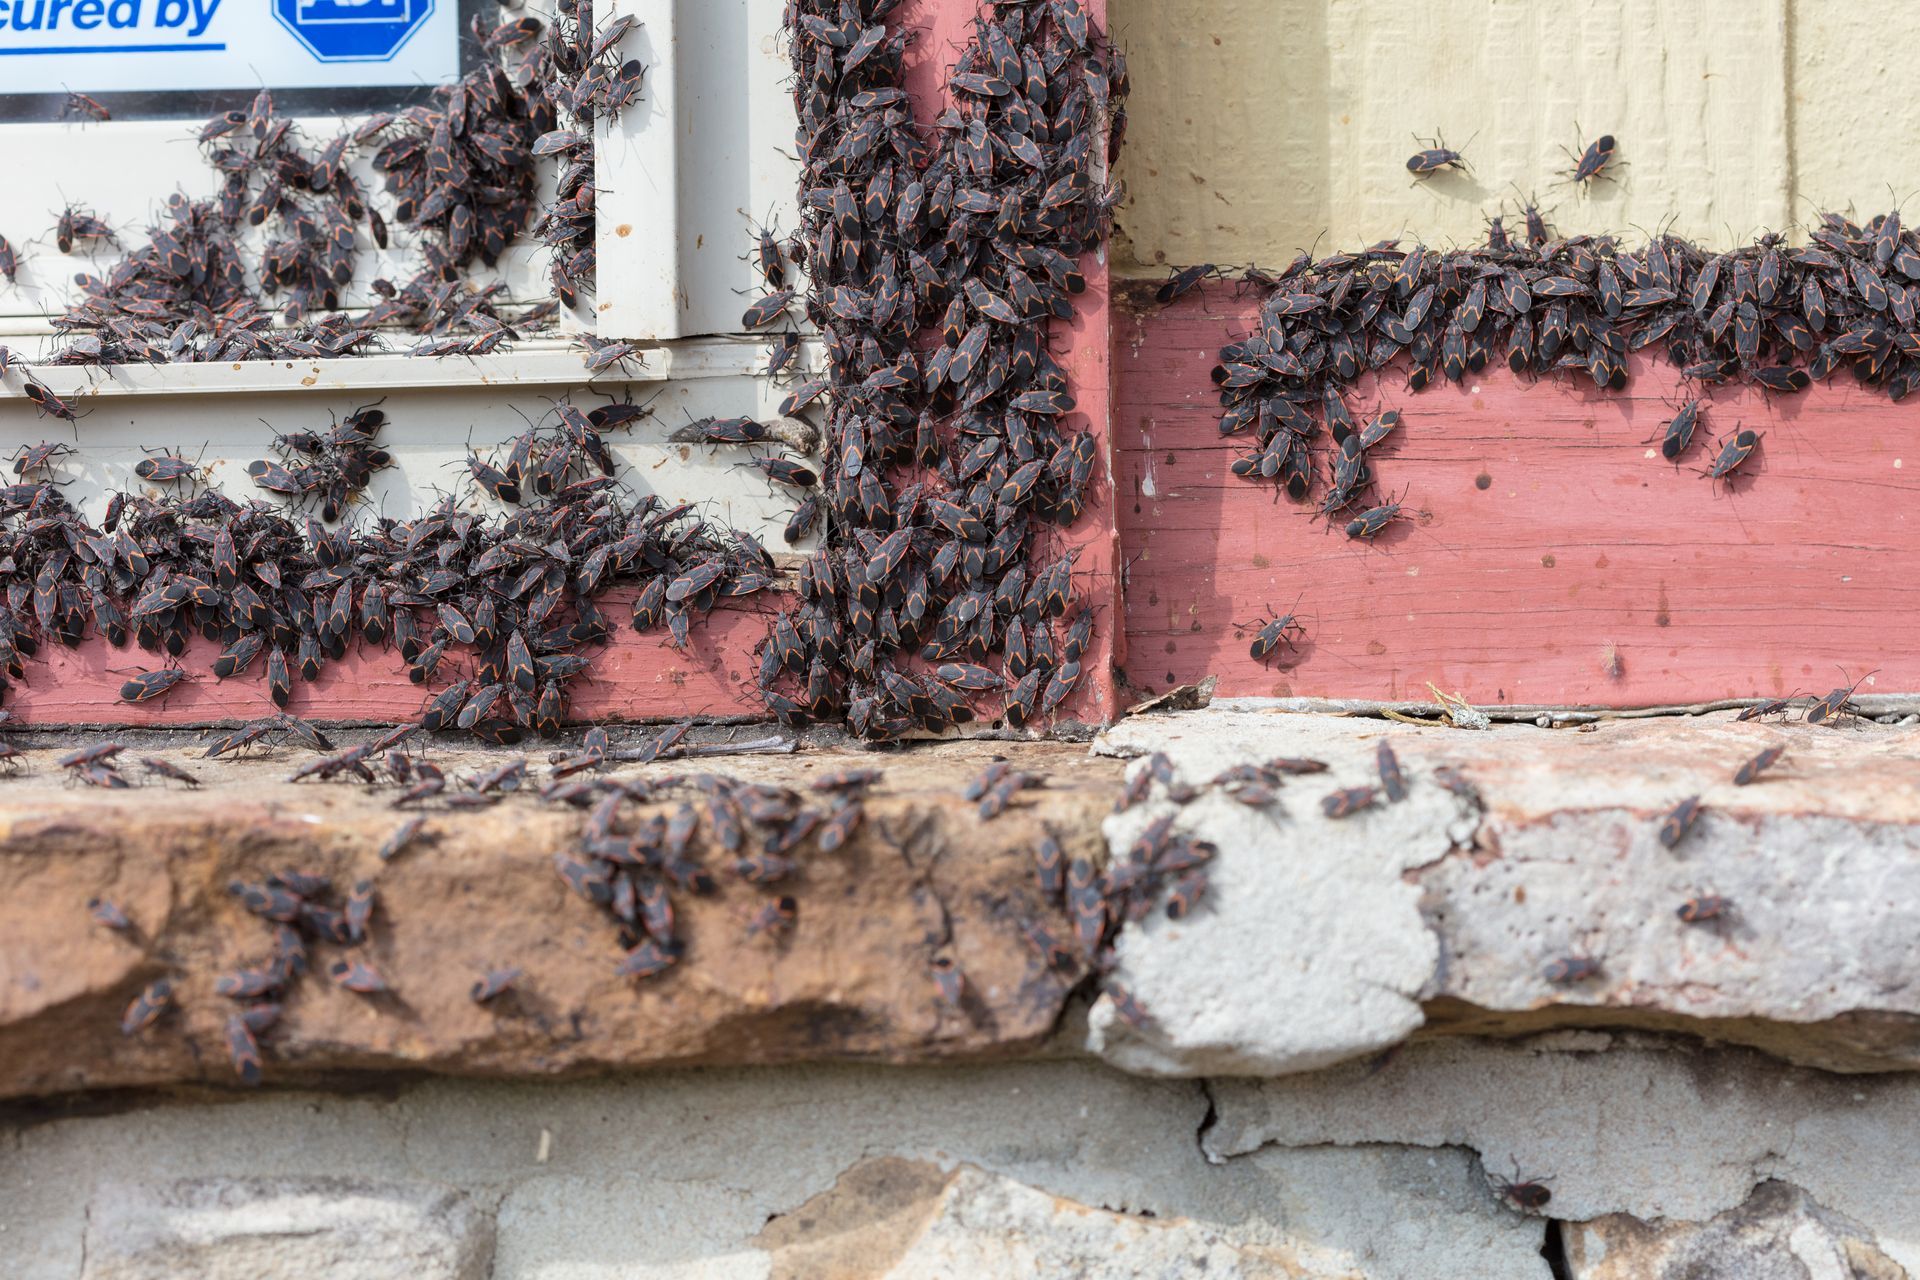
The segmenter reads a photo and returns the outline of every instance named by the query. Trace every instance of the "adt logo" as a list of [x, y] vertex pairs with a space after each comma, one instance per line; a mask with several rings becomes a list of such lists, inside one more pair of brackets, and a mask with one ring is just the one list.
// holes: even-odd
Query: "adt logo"
[[435, 0], [272, 0], [275, 18], [321, 62], [386, 61], [394, 57], [432, 12]]

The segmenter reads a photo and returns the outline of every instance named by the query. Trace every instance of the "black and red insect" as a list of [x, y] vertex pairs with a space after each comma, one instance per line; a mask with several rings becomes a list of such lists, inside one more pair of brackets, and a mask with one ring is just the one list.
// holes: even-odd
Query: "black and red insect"
[[197, 467], [186, 459], [162, 453], [144, 458], [134, 466], [135, 476], [153, 483], [172, 483], [196, 474]]
[[1304, 638], [1305, 632], [1296, 612], [1290, 611], [1255, 624], [1255, 637], [1249, 647], [1250, 656], [1258, 661], [1264, 661], [1270, 657], [1284, 644], [1290, 649], [1297, 647], [1297, 638]]
[[153, 757], [140, 757], [140, 763], [146, 772], [154, 776], [181, 783], [190, 788], [195, 788], [201, 785], [200, 778], [180, 766], [161, 758]]
[[1724, 440], [1712, 463], [1703, 474], [1712, 479], [1726, 479], [1742, 468], [1754, 451], [1765, 433], [1743, 428]]
[[130, 703], [142, 703], [163, 697], [191, 676], [186, 670], [179, 668], [167, 668], [141, 673], [124, 682], [119, 691], [120, 699]]
[[1181, 920], [1191, 915], [1202, 899], [1208, 886], [1209, 878], [1205, 869], [1196, 867], [1187, 871], [1179, 877], [1169, 889], [1165, 909], [1165, 916], [1171, 920]]
[[1406, 160], [1406, 170], [1418, 178], [1449, 169], [1471, 173], [1471, 168], [1460, 151], [1447, 148], [1442, 140], [1437, 137], [1424, 139], [1415, 134], [1415, 141], [1429, 144]]
[[1601, 177], [1613, 162], [1617, 146], [1616, 138], [1610, 134], [1603, 134], [1583, 149], [1577, 157], [1568, 156], [1574, 159], [1574, 168], [1568, 172], [1568, 180], [1576, 185], [1589, 184]]
[[1390, 802], [1404, 801], [1408, 793], [1405, 777], [1397, 756], [1388, 742], [1384, 740], [1377, 747], [1377, 762], [1382, 791]]
[[962, 1006], [966, 995], [967, 981], [964, 972], [952, 956], [944, 954], [934, 956], [928, 965], [940, 1000], [948, 1007], [957, 1009]]
[[1148, 1009], [1126, 985], [1110, 981], [1105, 988], [1104, 993], [1111, 1004], [1115, 1014], [1124, 1022], [1137, 1030], [1146, 1029], [1151, 1019]]
[[1733, 904], [1730, 898], [1716, 895], [1702, 895], [1686, 900], [1676, 910], [1676, 916], [1684, 923], [1693, 924], [1710, 922], [1724, 918], [1732, 911]]
[[1876, 673], [1877, 669], [1865, 674], [1848, 686], [1836, 688], [1815, 701], [1804, 714], [1806, 722], [1812, 724], [1824, 724], [1835, 723], [1850, 714], [1857, 714], [1851, 701], [1853, 695], [1860, 685]]
[[1220, 274], [1219, 268], [1213, 264], [1201, 264], [1174, 270], [1168, 280], [1156, 290], [1156, 301], [1163, 305], [1172, 303], [1195, 289], [1204, 281]]
[[1702, 810], [1699, 796], [1691, 796], [1682, 800], [1662, 819], [1658, 832], [1660, 843], [1669, 850], [1675, 848], [1692, 828], [1697, 821]]
[[790, 895], [783, 895], [760, 908], [749, 921], [747, 931], [749, 935], [766, 935], [777, 939], [785, 937], [793, 928], [798, 916], [798, 903], [796, 898]]
[[1372, 540], [1385, 530], [1397, 519], [1402, 519], [1403, 499], [1394, 499], [1362, 511], [1344, 527], [1347, 538], [1358, 540]]
[[1753, 721], [1776, 715], [1784, 715], [1792, 705], [1794, 698], [1790, 697], [1767, 699], [1742, 709], [1735, 717], [1737, 722]]
[[1779, 761], [1787, 749], [1780, 744], [1765, 749], [1750, 759], [1742, 763], [1733, 777], [1734, 785], [1745, 786], [1757, 781], [1761, 775]]
[[365, 961], [342, 959], [329, 966], [329, 974], [337, 984], [349, 991], [365, 995], [381, 994], [392, 990], [383, 976]]
[[76, 421], [78, 416], [75, 410], [64, 400], [40, 384], [27, 380], [23, 386], [23, 392], [38, 408], [43, 415], [48, 415], [67, 421]]
[[1513, 1165], [1513, 1174], [1511, 1178], [1506, 1178], [1487, 1172], [1488, 1181], [1496, 1193], [1523, 1212], [1534, 1213], [1542, 1209], [1551, 1201], [1552, 1193], [1547, 1184], [1553, 1180], [1549, 1177], [1523, 1177], [1516, 1160]]
[[1700, 422], [1704, 403], [1700, 398], [1687, 400], [1665, 425], [1661, 439], [1661, 452], [1663, 457], [1670, 461], [1678, 461], [1689, 449]]
[[132, 923], [121, 908], [109, 900], [96, 897], [88, 900], [87, 907], [90, 916], [97, 925], [119, 932], [126, 932], [132, 930]]
[[1542, 978], [1549, 983], [1558, 986], [1571, 986], [1590, 980], [1600, 973], [1600, 962], [1594, 957], [1578, 954], [1571, 954], [1551, 960], [1541, 971]]
[[235, 1013], [228, 1016], [225, 1033], [229, 1059], [236, 1075], [248, 1087], [259, 1085], [263, 1077], [263, 1063], [259, 1043], [252, 1027], [243, 1014]]
[[1329, 818], [1338, 819], [1346, 818], [1376, 805], [1380, 797], [1380, 788], [1364, 786], [1339, 790], [1324, 796], [1321, 805], [1324, 815]]
[[173, 985], [170, 980], [163, 978], [148, 984], [128, 1005], [121, 1020], [122, 1035], [133, 1035], [154, 1025], [171, 1006], [173, 997]]

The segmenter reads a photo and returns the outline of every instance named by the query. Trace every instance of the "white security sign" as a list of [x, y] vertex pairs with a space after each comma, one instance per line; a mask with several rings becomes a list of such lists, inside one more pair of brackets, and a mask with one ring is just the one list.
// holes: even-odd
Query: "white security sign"
[[0, 95], [37, 93], [376, 87], [436, 84], [458, 77], [458, 0], [0, 0]]

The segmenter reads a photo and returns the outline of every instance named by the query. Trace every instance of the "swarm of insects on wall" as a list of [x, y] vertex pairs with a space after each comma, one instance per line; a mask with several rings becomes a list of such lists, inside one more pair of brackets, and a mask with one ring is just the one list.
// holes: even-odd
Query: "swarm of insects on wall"
[[[472, 36], [484, 55], [479, 65], [417, 107], [374, 115], [324, 142], [305, 138], [264, 89], [248, 109], [223, 112], [201, 125], [196, 138], [222, 185], [217, 197], [170, 197], [162, 218], [147, 228], [147, 244], [126, 254], [102, 275], [80, 275], [81, 296], [54, 324], [70, 337], [51, 362], [75, 364], [345, 357], [381, 347], [383, 329], [402, 328], [424, 336], [414, 355], [488, 355], [577, 302], [594, 283], [592, 120], [628, 106], [640, 92], [644, 69], [618, 55], [619, 40], [636, 24], [630, 16], [596, 29], [587, 0], [567, 0], [550, 24], [526, 15], [492, 26], [476, 17]], [[470, 281], [475, 264], [495, 268], [528, 226], [553, 252], [554, 298], [521, 304], [507, 298], [503, 281]], [[344, 310], [363, 251], [398, 243], [388, 220], [407, 232], [418, 269], [408, 278], [371, 280], [375, 300], [362, 314]], [[54, 241], [63, 255], [94, 241], [113, 241], [112, 227], [91, 211], [69, 208], [61, 213]], [[539, 159], [549, 155], [562, 164], [555, 201], [541, 211], [537, 183]], [[364, 191], [349, 162], [365, 155], [385, 190]], [[0, 240], [0, 271], [12, 281], [18, 264], [13, 249]]]
[[[1072, 554], [1042, 558], [1042, 528], [1071, 526], [1079, 517], [1098, 451], [1091, 435], [1068, 426], [1075, 403], [1047, 339], [1086, 284], [1077, 262], [1107, 235], [1113, 196], [1105, 181], [1110, 129], [1126, 90], [1125, 66], [1077, 0], [1022, 0], [984, 9], [948, 78], [952, 102], [925, 130], [915, 124], [903, 77], [912, 31], [885, 25], [898, 0], [798, 0], [788, 8], [799, 141], [807, 319], [821, 332], [829, 363], [823, 380], [802, 389], [825, 410], [827, 444], [817, 503], [828, 544], [803, 565], [797, 617], [778, 619], [764, 652], [760, 683], [768, 706], [786, 723], [844, 715], [856, 734], [888, 737], [970, 723], [981, 695], [1002, 696], [1006, 721], [1017, 727], [1058, 710], [1078, 682], [1093, 617], [1074, 603]], [[748, 311], [749, 325], [770, 323], [800, 295], [770, 277], [773, 292]]]
[[[722, 600], [746, 597], [773, 585], [771, 557], [747, 534], [721, 531], [699, 518], [691, 504], [633, 499], [613, 481], [602, 433], [628, 419], [634, 406], [614, 404], [584, 411], [563, 403], [555, 429], [527, 431], [501, 466], [470, 456], [472, 474], [511, 513], [487, 518], [461, 510], [451, 495], [418, 519], [330, 529], [257, 502], [242, 507], [217, 489], [165, 495], [116, 494], [96, 526], [66, 502], [55, 479], [59, 455], [21, 457], [17, 482], [0, 488], [0, 700], [43, 644], [77, 645], [95, 630], [116, 647], [137, 646], [153, 669], [130, 678], [121, 693], [131, 703], [164, 698], [189, 680], [265, 677], [269, 697], [282, 710], [293, 700], [296, 679], [312, 683], [358, 639], [397, 648], [429, 700], [426, 728], [465, 729], [491, 742], [515, 742], [530, 732], [557, 734], [565, 717], [569, 684], [588, 670], [589, 652], [621, 626], [595, 603], [616, 586], [634, 591], [628, 623], [641, 632], [665, 627], [675, 644], [685, 646], [695, 620]], [[385, 419], [369, 408], [287, 447], [311, 459], [293, 465], [355, 481], [379, 459], [371, 440]], [[222, 647], [209, 673], [186, 672], [177, 665], [195, 633]], [[304, 485], [283, 465], [260, 460], [254, 481], [270, 489]], [[191, 478], [192, 468], [169, 467], [172, 489]], [[332, 493], [305, 492], [301, 501], [326, 503]]]
[[544, 120], [550, 126], [534, 143], [533, 154], [561, 158], [555, 203], [549, 205], [535, 232], [553, 253], [550, 276], [557, 297], [570, 309], [579, 306], [580, 295], [594, 292], [596, 272], [595, 244], [596, 202], [593, 132], [596, 119], [612, 120], [640, 96], [646, 71], [638, 60], [618, 57], [621, 40], [640, 23], [631, 15], [624, 15], [596, 29], [588, 0], [561, 5], [547, 40], [553, 79], [548, 96], [554, 108], [565, 116], [564, 128]]
[[[1068, 426], [1075, 402], [1047, 339], [1086, 285], [1077, 261], [1105, 238], [1114, 195], [1104, 179], [1126, 73], [1077, 0], [1001, 4], [982, 17], [950, 80], [955, 101], [925, 132], [915, 124], [902, 79], [910, 32], [885, 26], [896, 0], [841, 5], [805, 0], [792, 10], [805, 210], [798, 254], [810, 271], [804, 314], [822, 332], [830, 367], [790, 397], [790, 414], [817, 403], [827, 419], [824, 473], [793, 463], [765, 468], [770, 480], [817, 494], [827, 545], [802, 566], [798, 611], [777, 616], [762, 654], [761, 689], [779, 719], [843, 718], [862, 735], [895, 736], [970, 722], [975, 700], [1001, 692], [1016, 727], [1057, 711], [1078, 684], [1096, 618], [1074, 602], [1073, 556], [1040, 552], [1043, 530], [1078, 520], [1098, 455], [1093, 435]], [[0, 611], [0, 667], [17, 680], [40, 644], [75, 644], [91, 629], [150, 651], [153, 669], [132, 675], [122, 696], [153, 701], [208, 675], [175, 666], [195, 631], [223, 646], [212, 679], [262, 674], [278, 712], [235, 733], [263, 737], [302, 731], [285, 707], [356, 639], [398, 648], [424, 695], [419, 723], [303, 765], [302, 776], [345, 779], [405, 768], [408, 791], [450, 797], [396, 745], [415, 732], [462, 729], [499, 744], [559, 731], [572, 682], [619, 623], [601, 609], [609, 588], [632, 590], [631, 625], [685, 642], [703, 611], [772, 586], [772, 559], [752, 538], [708, 527], [686, 504], [631, 503], [605, 471], [599, 433], [619, 423], [561, 405], [559, 428], [516, 440], [505, 459], [468, 458], [473, 481], [513, 512], [487, 520], [446, 501], [416, 520], [334, 531], [210, 491], [172, 498], [121, 495], [95, 528], [62, 499], [47, 457], [0, 494], [13, 572]], [[618, 972], [643, 981], [668, 972], [682, 955], [670, 895], [708, 889], [713, 875], [686, 851], [698, 826], [739, 877], [769, 890], [750, 931], [776, 938], [794, 926], [800, 904], [782, 885], [803, 840], [828, 853], [853, 835], [877, 771], [827, 780], [814, 803], [710, 773], [677, 777], [686, 802], [656, 823], [626, 809], [652, 790], [606, 778], [556, 779], [550, 796], [590, 809], [577, 843], [554, 860], [561, 879], [611, 918], [623, 949]], [[1208, 852], [1165, 830], [1108, 884], [1096, 885], [1084, 859], [1061, 869], [1077, 942], [1063, 945], [1036, 920], [1026, 932], [1050, 969], [1074, 969], [1080, 953], [1110, 957], [1115, 932], [1171, 891], [1169, 913], [1190, 911], [1204, 885], [1192, 874]], [[262, 463], [254, 481], [307, 501], [315, 496], [297, 470], [345, 449], [364, 462], [383, 419], [368, 409]], [[267, 1012], [231, 1023], [234, 1070], [257, 1081]], [[928, 981], [947, 1005], [961, 1006], [967, 983], [950, 954], [933, 955]], [[297, 975], [272, 965], [234, 990], [265, 1006]], [[993, 775], [979, 784], [982, 820], [1001, 812], [1025, 778]], [[298, 914], [308, 899], [282, 878], [253, 887], [267, 907]], [[377, 998], [383, 979], [343, 956], [335, 982]], [[770, 325], [802, 296], [773, 279], [757, 320]], [[480, 976], [475, 1001], [497, 998], [516, 978], [506, 970]], [[700, 428], [752, 444], [759, 426], [743, 420]], [[171, 991], [159, 991], [137, 1011], [135, 1030], [162, 1015]], [[609, 760], [604, 734], [589, 736], [583, 769]], [[118, 771], [98, 763], [80, 781], [114, 787]], [[564, 247], [569, 213], [542, 232]], [[419, 832], [410, 823], [390, 841], [398, 851]], [[574, 157], [564, 136], [543, 149]]]
[[[1648, 348], [1664, 353], [1700, 391], [1676, 407], [1659, 438], [1662, 459], [1678, 464], [1697, 457], [1702, 475], [1717, 481], [1737, 476], [1764, 433], [1733, 428], [1708, 445], [1709, 388], [1748, 382], [1770, 395], [1791, 395], [1844, 370], [1897, 401], [1920, 385], [1920, 241], [1894, 211], [1861, 225], [1837, 214], [1825, 214], [1802, 248], [1771, 235], [1740, 249], [1714, 254], [1672, 235], [1654, 238], [1636, 251], [1610, 237], [1556, 236], [1535, 208], [1526, 207], [1524, 235], [1514, 236], [1495, 218], [1485, 247], [1444, 251], [1389, 242], [1316, 260], [1304, 254], [1283, 271], [1248, 270], [1244, 282], [1263, 292], [1257, 331], [1225, 347], [1212, 376], [1221, 398], [1223, 435], [1252, 434], [1258, 443], [1233, 465], [1236, 475], [1278, 482], [1294, 501], [1317, 500], [1322, 513], [1355, 537], [1372, 537], [1402, 511], [1398, 501], [1367, 499], [1381, 490], [1367, 451], [1401, 424], [1397, 411], [1357, 423], [1344, 394], [1366, 373], [1405, 367], [1409, 389], [1417, 392], [1444, 379], [1456, 383], [1498, 361], [1525, 378], [1570, 373], [1609, 393], [1627, 388], [1629, 354]], [[1196, 287], [1208, 267], [1177, 273], [1160, 291], [1168, 299]], [[1590, 146], [1576, 171], [1592, 182], [1600, 172]]]

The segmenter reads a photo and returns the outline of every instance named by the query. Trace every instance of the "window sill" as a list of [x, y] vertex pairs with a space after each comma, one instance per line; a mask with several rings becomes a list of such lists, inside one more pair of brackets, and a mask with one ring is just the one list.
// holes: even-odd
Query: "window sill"
[[[639, 343], [637, 358], [618, 368], [589, 375], [580, 348], [555, 339], [524, 342], [511, 351], [486, 357], [416, 357], [403, 354], [382, 354], [356, 358], [98, 366], [28, 365], [32, 378], [65, 399], [84, 401], [136, 395], [201, 395], [362, 391], [367, 389], [513, 387], [580, 385], [589, 382], [628, 384], [760, 376], [767, 359], [767, 338], [705, 337], [662, 343]], [[0, 401], [22, 397], [17, 370], [0, 382]], [[810, 352], [803, 348], [802, 363], [811, 364]]]

